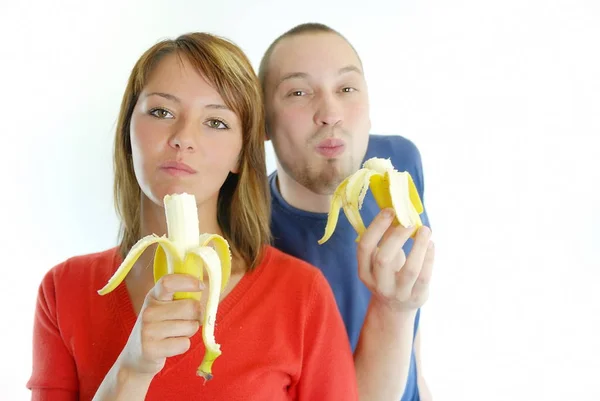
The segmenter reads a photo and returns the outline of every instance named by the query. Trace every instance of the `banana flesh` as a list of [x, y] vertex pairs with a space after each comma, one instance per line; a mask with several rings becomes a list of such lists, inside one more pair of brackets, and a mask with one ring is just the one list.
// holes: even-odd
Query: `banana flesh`
[[[122, 282], [137, 260], [148, 246], [158, 244], [154, 257], [153, 272], [155, 284], [164, 274], [190, 274], [204, 281], [204, 270], [206, 269], [209, 281], [209, 294], [202, 325], [202, 336], [206, 351], [196, 373], [207, 381], [212, 378], [212, 365], [221, 354], [220, 345], [216, 343], [214, 335], [215, 322], [220, 296], [230, 278], [231, 270], [231, 254], [228, 242], [221, 235], [206, 233], [200, 234], [197, 207], [194, 195], [183, 193], [164, 196], [163, 200], [167, 223], [167, 236], [159, 236], [152, 234], [142, 238], [134, 245], [119, 267], [103, 288], [97, 292], [101, 295], [109, 294]], [[173, 299], [182, 299], [189, 298], [200, 299], [202, 292], [176, 292]]]
[[401, 225], [408, 228], [413, 227], [412, 238], [419, 227], [423, 225], [420, 216], [423, 211], [423, 205], [411, 175], [408, 171], [401, 172], [396, 170], [389, 159], [378, 158], [374, 157], [364, 162], [362, 168], [347, 178], [337, 187], [330, 205], [327, 222], [324, 234], [318, 243], [323, 244], [331, 237], [337, 224], [340, 209], [342, 208], [348, 220], [358, 235], [355, 241], [359, 241], [366, 228], [360, 213], [367, 191], [370, 189], [380, 209], [392, 208], [395, 213], [393, 225]]

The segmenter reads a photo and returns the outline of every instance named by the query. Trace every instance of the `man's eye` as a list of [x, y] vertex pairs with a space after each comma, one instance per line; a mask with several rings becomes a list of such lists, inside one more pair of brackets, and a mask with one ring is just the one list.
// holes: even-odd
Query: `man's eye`
[[163, 119], [169, 119], [173, 118], [173, 115], [168, 111], [164, 109], [160, 108], [155, 108], [157, 109], [152, 109], [150, 112], [150, 114], [158, 118]]
[[345, 92], [352, 92], [356, 91], [356, 89], [351, 87], [346, 87], [342, 88], [342, 91]]
[[292, 91], [290, 94], [290, 96], [294, 96], [296, 97], [304, 95], [306, 93], [303, 91], [299, 90], [297, 91]]
[[222, 121], [218, 119], [209, 119], [207, 123], [209, 127], [216, 129], [228, 129], [229, 127]]

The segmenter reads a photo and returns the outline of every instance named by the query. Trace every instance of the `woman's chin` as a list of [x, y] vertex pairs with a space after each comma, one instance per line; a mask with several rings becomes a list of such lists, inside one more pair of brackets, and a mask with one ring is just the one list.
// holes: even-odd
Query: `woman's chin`
[[154, 195], [154, 198], [158, 199], [162, 203], [165, 196], [170, 195], [181, 194], [185, 193], [190, 194], [194, 194], [194, 190], [188, 185], [172, 184], [170, 185], [162, 186], [153, 191]]

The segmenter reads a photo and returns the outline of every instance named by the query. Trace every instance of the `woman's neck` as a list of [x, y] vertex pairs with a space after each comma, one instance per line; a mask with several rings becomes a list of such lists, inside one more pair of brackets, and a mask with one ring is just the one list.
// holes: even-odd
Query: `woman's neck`
[[[167, 222], [164, 207], [157, 205], [149, 199], [142, 195], [140, 215], [140, 238], [149, 235], [155, 234], [159, 236], [167, 234]], [[198, 206], [198, 217], [200, 234], [205, 233], [217, 234], [223, 236], [222, 230], [219, 226], [217, 219], [217, 207], [216, 201]], [[130, 274], [139, 278], [149, 274], [153, 270], [147, 268], [152, 264], [156, 247], [155, 245], [148, 248], [140, 257], [136, 263]], [[247, 267], [242, 257], [236, 253], [232, 248], [232, 273], [242, 273], [246, 271]], [[146, 281], [151, 279], [147, 276]]]
[[[125, 279], [133, 306], [136, 313], [140, 310], [147, 292], [154, 286], [154, 280], [152, 264], [157, 245], [155, 244], [146, 249], [136, 262], [133, 268]], [[158, 206], [144, 196], [141, 202], [140, 227], [140, 231], [141, 237], [154, 234], [161, 236], [167, 234], [167, 225], [164, 207]], [[200, 224], [199, 228], [201, 233], [207, 233], [223, 235], [217, 221], [217, 211], [216, 202], [211, 208], [204, 205], [198, 207], [198, 217]], [[230, 282], [221, 297], [226, 296], [242, 277], [247, 268], [243, 258], [239, 257], [235, 252], [232, 252], [232, 269]]]
[[[140, 230], [141, 237], [148, 235], [155, 234], [161, 236], [167, 234], [167, 221], [164, 207], [157, 205], [145, 196], [142, 196], [141, 202], [140, 219]], [[215, 201], [210, 201], [198, 206], [198, 217], [200, 234], [205, 233], [209, 233], [223, 235], [217, 220], [217, 206]]]

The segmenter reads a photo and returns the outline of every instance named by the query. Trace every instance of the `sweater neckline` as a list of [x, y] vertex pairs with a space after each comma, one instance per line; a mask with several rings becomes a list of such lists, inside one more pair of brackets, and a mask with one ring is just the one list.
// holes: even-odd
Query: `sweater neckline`
[[[217, 312], [216, 322], [218, 322], [220, 328], [223, 328], [228, 322], [232, 310], [242, 301], [244, 296], [259, 278], [262, 274], [272, 258], [272, 250], [270, 246], [263, 247], [262, 260], [253, 271], [245, 273], [238, 283], [224, 299], [220, 301]], [[118, 317], [119, 323], [124, 335], [125, 343], [129, 337], [138, 317], [135, 312], [125, 282], [122, 282], [114, 291], [114, 296], [111, 297], [111, 307], [113, 310], [113, 315]], [[204, 348], [202, 337], [202, 325], [191, 339], [191, 347], [186, 353], [168, 358], [164, 368], [159, 374], [164, 374], [188, 355], [192, 353], [191, 351], [198, 347]], [[115, 249], [110, 275], [114, 274], [122, 262], [117, 246]]]

